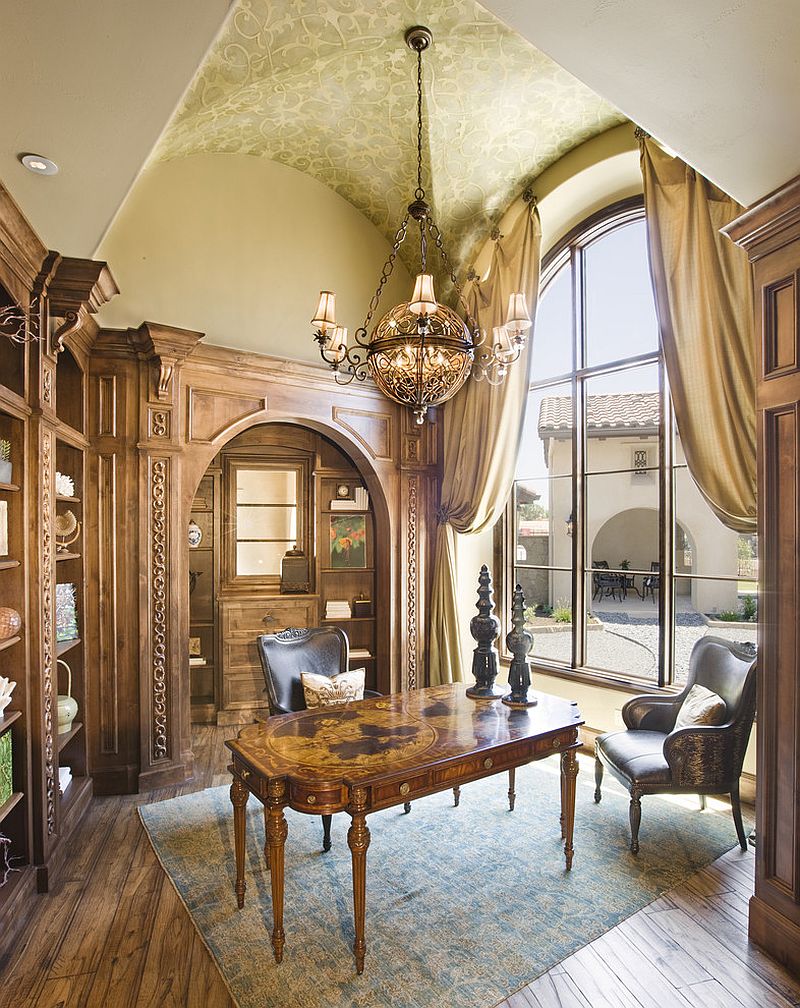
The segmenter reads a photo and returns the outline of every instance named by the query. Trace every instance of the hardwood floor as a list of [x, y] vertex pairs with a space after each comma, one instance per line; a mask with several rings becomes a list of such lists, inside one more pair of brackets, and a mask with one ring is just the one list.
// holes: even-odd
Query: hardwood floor
[[[34, 921], [11, 958], [2, 964], [0, 1008], [235, 1008], [214, 964], [150, 847], [135, 810], [141, 804], [227, 782], [224, 739], [236, 736], [237, 728], [200, 727], [193, 730], [197, 775], [189, 784], [144, 795], [96, 799], [75, 839], [75, 853], [65, 874], [50, 893], [42, 896]], [[800, 1005], [800, 984], [747, 942], [747, 902], [753, 887], [753, 856], [731, 852], [692, 877], [678, 889], [652, 903], [503, 1002], [498, 1008], [745, 1008], [787, 1008]]]

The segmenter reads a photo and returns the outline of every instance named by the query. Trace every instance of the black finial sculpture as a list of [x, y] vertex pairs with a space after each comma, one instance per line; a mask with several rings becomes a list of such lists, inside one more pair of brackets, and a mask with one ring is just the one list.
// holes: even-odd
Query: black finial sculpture
[[502, 702], [511, 707], [527, 707], [536, 705], [538, 701], [535, 697], [528, 697], [531, 680], [530, 668], [527, 657], [533, 642], [531, 634], [525, 630], [525, 601], [521, 586], [517, 583], [512, 598], [512, 629], [506, 637], [506, 643], [513, 657], [508, 675], [511, 692], [502, 698]]
[[474, 686], [469, 687], [466, 691], [467, 696], [477, 699], [494, 699], [502, 696], [502, 689], [494, 685], [498, 670], [498, 653], [493, 644], [500, 631], [500, 622], [493, 614], [493, 604], [491, 578], [487, 566], [483, 565], [480, 570], [477, 605], [478, 615], [471, 620], [470, 629], [471, 634], [478, 644], [473, 654], [472, 671], [476, 681]]

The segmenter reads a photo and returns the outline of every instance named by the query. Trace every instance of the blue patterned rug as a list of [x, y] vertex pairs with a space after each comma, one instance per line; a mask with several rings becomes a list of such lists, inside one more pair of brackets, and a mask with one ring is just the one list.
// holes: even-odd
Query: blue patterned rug
[[333, 850], [321, 853], [321, 819], [287, 811], [285, 950], [283, 964], [275, 966], [270, 945], [271, 909], [268, 874], [263, 867], [263, 807], [252, 797], [248, 805], [247, 892], [244, 910], [235, 910], [232, 817], [227, 787], [220, 787], [140, 807], [141, 816], [157, 855], [187, 907], [240, 1008], [342, 1008], [356, 1004], [368, 1008], [489, 1008], [734, 846], [736, 839], [731, 817], [684, 807], [654, 796], [643, 799], [640, 855], [633, 857], [627, 849], [628, 796], [608, 778], [601, 805], [594, 805], [591, 775], [584, 766], [578, 780], [574, 869], [567, 875], [559, 836], [558, 761], [552, 758], [517, 771], [517, 810], [508, 813], [505, 774], [463, 787], [460, 808], [453, 808], [451, 791], [414, 802], [410, 816], [395, 808], [367, 817], [372, 834], [367, 871], [367, 953], [365, 973], [357, 978], [352, 953], [352, 892], [346, 814], [333, 817]]

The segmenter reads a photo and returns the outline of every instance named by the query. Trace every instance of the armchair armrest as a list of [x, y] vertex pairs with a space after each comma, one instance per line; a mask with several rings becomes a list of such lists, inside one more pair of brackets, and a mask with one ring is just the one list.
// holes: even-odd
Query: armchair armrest
[[624, 704], [621, 711], [624, 723], [629, 730], [640, 730], [659, 731], [666, 734], [672, 730], [678, 710], [685, 696], [685, 692], [674, 696], [656, 695], [644, 695], [635, 697]]
[[365, 688], [364, 693], [364, 699], [371, 698], [376, 698], [384, 695], [379, 692], [371, 690]]
[[669, 734], [664, 743], [664, 756], [671, 769], [673, 783], [679, 787], [718, 788], [722, 790], [740, 777], [745, 748], [739, 744], [734, 725], [729, 724], [720, 726], [694, 726], [680, 729]]

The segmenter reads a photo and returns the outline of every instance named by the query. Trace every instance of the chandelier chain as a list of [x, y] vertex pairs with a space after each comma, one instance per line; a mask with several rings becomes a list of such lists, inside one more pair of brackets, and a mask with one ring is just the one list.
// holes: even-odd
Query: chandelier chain
[[366, 343], [369, 326], [380, 301], [385, 286], [391, 276], [398, 253], [399, 248], [405, 239], [410, 215], [407, 212], [398, 228], [389, 257], [384, 265], [378, 286], [370, 302], [368, 311], [363, 325], [358, 331], [356, 336], [361, 337]]
[[470, 311], [463, 294], [461, 286], [457, 279], [455, 271], [445, 250], [441, 233], [435, 222], [429, 218], [428, 226], [434, 238], [435, 245], [439, 251], [442, 261], [455, 290], [457, 294], [459, 303], [464, 311], [468, 327], [474, 338], [477, 332], [477, 323]]
[[422, 49], [417, 49], [417, 184], [417, 189], [415, 193], [415, 199], [423, 199], [426, 194], [422, 185], [422, 109], [423, 103], [422, 80]]

